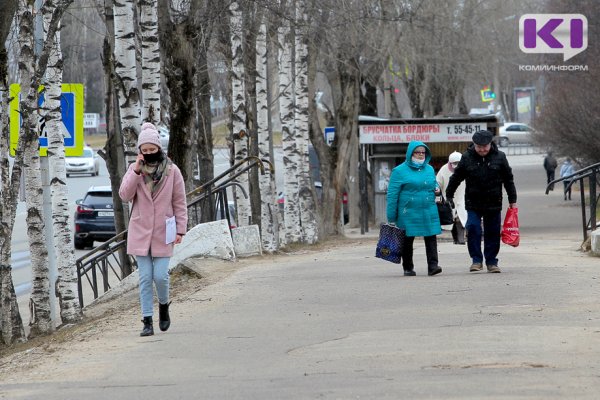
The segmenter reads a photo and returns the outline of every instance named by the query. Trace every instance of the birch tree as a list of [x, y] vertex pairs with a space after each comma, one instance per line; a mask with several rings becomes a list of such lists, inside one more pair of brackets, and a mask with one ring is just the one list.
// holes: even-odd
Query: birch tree
[[134, 0], [114, 0], [115, 55], [116, 66], [115, 70], [118, 81], [117, 88], [120, 111], [121, 130], [123, 135], [125, 152], [127, 160], [133, 162], [137, 153], [136, 146], [139, 129], [141, 125], [140, 96], [137, 83], [135, 44]]
[[142, 97], [143, 101], [142, 114], [142, 119], [157, 125], [160, 121], [161, 113], [161, 103], [160, 98], [161, 86], [160, 63], [160, 53], [158, 35], [158, 23], [157, 0], [139, 0], [140, 12], [141, 45], [142, 59]]
[[[27, 83], [22, 86], [22, 94], [19, 104], [22, 122], [21, 131], [17, 148], [16, 158], [22, 157], [25, 174], [25, 185], [27, 214], [26, 218], [31, 259], [32, 273], [32, 291], [29, 304], [31, 319], [29, 324], [31, 337], [51, 332], [54, 328], [52, 322], [50, 312], [50, 290], [48, 264], [48, 255], [44, 230], [44, 219], [42, 213], [41, 178], [39, 173], [40, 167], [37, 121], [38, 88], [47, 66], [51, 44], [48, 40], [43, 42], [43, 48], [36, 63], [33, 45], [33, 9], [27, 0], [20, 0], [19, 7], [20, 22], [19, 27], [19, 36], [20, 58], [19, 69], [21, 82]], [[56, 7], [49, 22], [47, 36], [53, 38], [56, 32], [59, 21], [67, 7], [71, 4], [72, 0], [64, 0], [56, 2]]]
[[[110, 179], [114, 209], [116, 232], [122, 232], [127, 229], [128, 219], [128, 204], [121, 201], [118, 193], [121, 180], [125, 173], [127, 166], [123, 149], [123, 138], [120, 128], [120, 124], [117, 88], [120, 84], [116, 74], [114, 22], [114, 9], [112, 0], [105, 0], [103, 13], [106, 30], [102, 48], [102, 59], [104, 78], [104, 90], [106, 129], [107, 139], [104, 148], [97, 153], [105, 160], [105, 162]], [[123, 274], [127, 277], [132, 271], [132, 264], [124, 252], [120, 252], [120, 258], [123, 269]]]
[[[0, 201], [2, 205], [0, 209], [0, 324], [2, 343], [9, 345], [15, 342], [24, 342], [26, 338], [22, 320], [19, 310], [12, 277], [11, 254], [11, 240], [15, 219], [19, 182], [22, 169], [22, 159], [15, 159], [12, 175], [10, 175], [10, 169], [7, 140], [0, 140], [0, 170], [1, 184]], [[8, 111], [9, 98], [8, 75], [8, 58], [5, 46], [0, 46], [0, 109]], [[5, 43], [18, 8], [18, 0], [10, 0], [3, 4], [3, 12], [0, 16], [0, 43]], [[4, 112], [0, 114], [0, 132], [7, 132], [9, 128], [8, 113]]]
[[[232, 83], [232, 105], [233, 113], [232, 117], [233, 125], [233, 142], [235, 158], [235, 163], [240, 162], [248, 156], [248, 133], [246, 123], [245, 84], [245, 72], [243, 56], [243, 17], [239, 2], [233, 1], [230, 7], [231, 15], [230, 19], [231, 29], [231, 42], [233, 59], [232, 62], [231, 79]], [[252, 213], [250, 205], [250, 201], [241, 190], [235, 190], [235, 197], [237, 209], [238, 223], [241, 226], [248, 225]], [[247, 194], [249, 193], [248, 174], [242, 174], [236, 179]]]
[[[270, 111], [267, 96], [268, 87], [266, 78], [267, 72], [267, 49], [266, 26], [263, 22], [260, 26], [256, 43], [257, 47], [256, 62], [257, 69], [256, 86], [257, 119], [259, 159], [264, 160], [270, 160], [271, 156], [270, 151], [270, 143], [272, 139], [269, 133], [268, 126], [268, 114]], [[269, 173], [259, 174], [259, 182], [261, 197], [261, 236], [263, 249], [268, 252], [273, 252], [278, 249], [279, 241], [279, 230], [277, 214], [277, 205], [275, 199], [275, 192], [274, 171], [270, 169]]]
[[278, 63], [279, 69], [279, 93], [280, 117], [282, 129], [282, 143], [284, 174], [283, 178], [285, 198], [284, 207], [284, 233], [280, 239], [283, 244], [296, 243], [302, 240], [302, 231], [300, 221], [299, 196], [299, 167], [301, 160], [294, 134], [295, 130], [294, 121], [294, 89], [292, 55], [293, 43], [289, 21], [284, 19], [278, 33], [279, 51]]
[[42, 209], [42, 185], [40, 173], [40, 162], [37, 127], [38, 117], [37, 108], [39, 79], [35, 79], [34, 30], [33, 8], [26, 0], [21, 0], [19, 11], [20, 16], [19, 31], [19, 67], [20, 77], [23, 84], [19, 107], [22, 118], [22, 124], [20, 130], [19, 146], [22, 150], [26, 199], [26, 220], [29, 246], [31, 258], [32, 289], [29, 302], [30, 314], [30, 338], [53, 331], [51, 316], [50, 291], [48, 256]]
[[297, 0], [296, 5], [295, 60], [295, 83], [294, 87], [296, 99], [294, 117], [295, 137], [300, 159], [298, 166], [300, 217], [303, 230], [303, 241], [310, 244], [316, 243], [319, 239], [317, 206], [316, 195], [310, 173], [310, 165], [308, 152], [309, 136], [309, 129], [308, 112], [309, 106], [307, 73], [308, 69], [307, 59], [308, 55], [306, 40], [306, 22], [305, 5], [303, 0]]
[[[44, 86], [44, 102], [42, 108], [42, 113], [48, 138], [48, 150], [47, 155], [49, 159], [52, 206], [52, 220], [54, 236], [53, 241], [55, 249], [58, 276], [56, 284], [56, 291], [59, 301], [61, 319], [63, 323], [74, 323], [81, 320], [81, 311], [78, 299], [77, 278], [75, 271], [75, 257], [72, 236], [65, 165], [64, 137], [62, 129], [61, 103], [62, 89], [62, 58], [60, 46], [60, 24], [54, 38], [46, 36], [45, 40], [51, 44], [48, 66], [43, 82]], [[44, 25], [44, 33], [47, 34], [52, 15], [55, 10], [55, 5], [51, 2], [46, 2], [43, 11]]]

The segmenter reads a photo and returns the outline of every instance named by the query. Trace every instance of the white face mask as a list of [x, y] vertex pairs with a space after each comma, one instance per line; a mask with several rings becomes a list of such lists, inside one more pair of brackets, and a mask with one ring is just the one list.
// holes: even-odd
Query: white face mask
[[411, 159], [412, 163], [419, 166], [424, 164], [425, 159], [418, 158], [414, 156], [412, 156]]

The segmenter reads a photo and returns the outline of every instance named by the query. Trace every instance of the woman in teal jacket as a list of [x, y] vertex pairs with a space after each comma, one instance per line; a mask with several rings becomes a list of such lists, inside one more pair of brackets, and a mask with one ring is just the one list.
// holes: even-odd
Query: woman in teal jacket
[[413, 245], [415, 236], [424, 236], [429, 276], [442, 273], [442, 268], [438, 265], [437, 242], [436, 235], [442, 233], [435, 198], [439, 192], [433, 167], [429, 165], [431, 153], [428, 147], [420, 141], [411, 141], [408, 146], [405, 161], [393, 169], [389, 183], [387, 195], [387, 221], [406, 231], [406, 237], [404, 243], [402, 256], [404, 275], [409, 276], [415, 276], [413, 260]]

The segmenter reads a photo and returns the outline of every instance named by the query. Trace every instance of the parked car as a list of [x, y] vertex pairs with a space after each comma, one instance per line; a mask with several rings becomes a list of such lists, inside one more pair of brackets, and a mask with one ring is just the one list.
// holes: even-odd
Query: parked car
[[77, 207], [74, 216], [75, 227], [74, 232], [74, 247], [77, 249], [83, 249], [87, 247], [93, 247], [94, 241], [105, 241], [116, 235], [114, 216], [112, 192], [110, 186], [92, 186], [88, 190], [83, 199], [76, 200]]
[[65, 157], [65, 162], [66, 176], [68, 177], [73, 174], [89, 174], [92, 176], [99, 176], [99, 157], [94, 151], [91, 147], [84, 147], [82, 156], [73, 156]]
[[511, 144], [530, 144], [532, 141], [532, 134], [533, 128], [526, 124], [517, 122], [507, 122], [501, 127], [500, 127], [498, 139], [498, 145], [501, 147], [505, 147]]

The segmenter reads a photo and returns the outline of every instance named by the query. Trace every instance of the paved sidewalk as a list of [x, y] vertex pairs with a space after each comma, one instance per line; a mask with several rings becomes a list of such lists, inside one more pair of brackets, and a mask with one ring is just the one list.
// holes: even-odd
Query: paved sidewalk
[[[531, 399], [598, 398], [600, 346], [599, 259], [577, 252], [577, 239], [525, 240], [519, 248], [502, 247], [501, 262], [503, 274], [469, 273], [465, 248], [445, 241], [439, 244], [443, 274], [427, 277], [423, 242], [416, 240], [416, 278], [403, 277], [401, 268], [373, 257], [375, 240], [370, 238], [325, 249], [245, 261], [228, 277], [198, 291], [178, 294], [173, 304], [173, 325], [169, 332], [146, 338], [138, 338], [137, 310], [120, 310], [83, 331], [66, 343], [32, 350], [49, 353], [26, 369], [17, 369], [1, 376], [0, 399], [206, 399], [363, 398], [376, 399], [421, 398], [455, 399], [476, 398]], [[223, 271], [223, 264], [213, 264], [214, 272]], [[203, 273], [212, 275], [206, 264]]]

